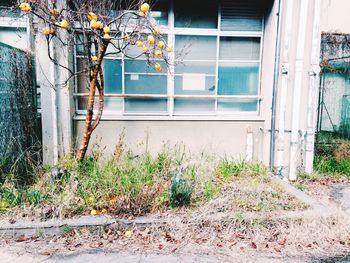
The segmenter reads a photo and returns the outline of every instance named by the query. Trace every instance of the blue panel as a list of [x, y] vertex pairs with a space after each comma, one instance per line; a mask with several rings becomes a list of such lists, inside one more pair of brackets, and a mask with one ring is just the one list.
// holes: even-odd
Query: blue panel
[[257, 95], [259, 86], [259, 63], [244, 63], [226, 62], [219, 64], [219, 70], [218, 93], [220, 95]]
[[218, 111], [221, 112], [231, 112], [250, 111], [257, 111], [257, 101], [234, 101], [231, 99], [219, 99], [218, 102]]
[[125, 77], [125, 93], [130, 94], [167, 94], [167, 76], [165, 75], [149, 75], [131, 74], [126, 74]]
[[167, 99], [144, 99], [132, 98], [128, 98], [126, 99], [125, 100], [125, 111], [128, 113], [163, 113], [167, 112]]
[[117, 59], [105, 59], [103, 63], [104, 74], [105, 80], [105, 93], [118, 93], [118, 94], [122, 93], [122, 61]]
[[174, 110], [176, 115], [176, 113], [195, 114], [203, 114], [207, 113], [208, 114], [215, 113], [215, 100], [201, 99], [175, 99], [175, 106]]

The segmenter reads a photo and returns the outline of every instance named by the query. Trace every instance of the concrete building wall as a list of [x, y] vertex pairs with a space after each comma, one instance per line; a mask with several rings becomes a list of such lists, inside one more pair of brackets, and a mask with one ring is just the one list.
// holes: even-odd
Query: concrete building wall
[[[150, 152], [155, 153], [160, 150], [165, 143], [172, 145], [180, 143], [184, 144], [193, 153], [208, 152], [222, 156], [231, 156], [235, 158], [245, 158], [247, 132], [251, 127], [253, 134], [253, 159], [263, 161], [267, 166], [269, 162], [270, 138], [269, 130], [271, 127], [271, 109], [275, 56], [275, 52], [277, 25], [278, 1], [274, 1], [271, 9], [265, 19], [263, 46], [262, 51], [261, 94], [263, 98], [261, 102], [259, 115], [254, 116], [243, 113], [236, 116], [228, 117], [203, 117], [199, 116], [187, 117], [166, 117], [162, 119], [161, 117], [124, 117], [120, 118], [116, 117], [109, 120], [105, 117], [94, 132], [91, 142], [89, 146], [89, 151], [96, 142], [104, 149], [107, 155], [112, 154], [121, 132], [125, 129], [127, 147], [136, 152], [143, 151], [147, 148]], [[74, 120], [74, 141], [76, 145], [79, 144], [80, 139], [84, 126], [83, 117], [80, 116]]]
[[324, 32], [350, 33], [349, 13], [350, 7], [350, 0], [323, 0], [322, 10], [321, 29]]
[[[181, 145], [185, 146], [188, 150], [195, 154], [206, 153], [216, 154], [222, 157], [227, 156], [231, 156], [237, 158], [245, 158], [247, 131], [251, 127], [254, 137], [253, 158], [259, 160], [263, 158], [263, 134], [261, 130], [264, 124], [263, 120], [249, 121], [200, 121], [196, 120], [190, 121], [186, 120], [180, 121], [142, 121], [138, 120], [134, 121], [128, 121], [102, 121], [92, 136], [90, 146], [90, 150], [94, 145], [98, 145], [102, 148], [106, 147], [103, 152], [108, 156], [112, 154], [121, 134], [125, 132], [125, 144], [127, 149], [131, 149], [136, 154], [147, 152], [154, 154], [162, 150], [163, 145], [171, 145], [169, 146]], [[79, 142], [84, 125], [83, 121], [75, 121], [76, 135], [76, 142]]]

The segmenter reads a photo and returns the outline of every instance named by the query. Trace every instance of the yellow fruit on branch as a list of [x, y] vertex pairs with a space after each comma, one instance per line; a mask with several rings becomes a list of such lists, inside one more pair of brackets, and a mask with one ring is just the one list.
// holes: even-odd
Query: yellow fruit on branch
[[154, 32], [155, 35], [159, 35], [161, 32], [160, 28], [159, 27], [155, 27], [153, 28]]
[[42, 34], [46, 36], [50, 36], [49, 35], [54, 33], [54, 30], [48, 27], [44, 27], [42, 30]]
[[60, 11], [57, 9], [51, 9], [50, 12], [51, 15], [56, 18], [60, 15]]
[[155, 70], [159, 72], [162, 70], [161, 65], [159, 63], [155, 63], [154, 66]]
[[87, 16], [88, 20], [91, 20], [89, 21], [93, 20], [97, 21], [98, 18], [96, 14], [92, 12], [89, 12]]
[[139, 41], [136, 42], [137, 47], [141, 47], [139, 48], [143, 47], [143, 42], [139, 40]]
[[154, 44], [155, 40], [153, 36], [154, 35], [149, 35], [147, 38], [148, 43], [150, 44]]
[[61, 28], [68, 29], [70, 24], [69, 23], [66, 19], [63, 19], [60, 23], [59, 25]]
[[105, 34], [109, 34], [111, 31], [110, 27], [106, 26], [103, 28], [103, 30]]
[[160, 50], [156, 50], [154, 53], [154, 55], [157, 59], [158, 58], [162, 57], [162, 52]]
[[103, 39], [107, 39], [105, 40], [110, 39], [111, 39], [110, 35], [106, 33], [106, 34], [103, 35]]
[[144, 12], [140, 11], [138, 15], [141, 17], [145, 17], [146, 15]]
[[150, 10], [150, 8], [149, 4], [145, 3], [141, 5], [140, 10], [141, 12], [146, 13]]
[[29, 3], [21, 3], [19, 6], [19, 7], [21, 10], [22, 11], [25, 13], [27, 13], [31, 11], [31, 7]]
[[145, 45], [143, 45], [143, 52], [146, 53], [149, 51], [148, 47]]
[[98, 60], [97, 56], [91, 56], [91, 60], [94, 62], [96, 62]]
[[165, 48], [165, 44], [164, 41], [160, 41], [158, 42], [158, 46], [160, 49], [164, 49]]
[[171, 47], [167, 47], [166, 50], [169, 54], [170, 53], [172, 52], [172, 48]]
[[97, 22], [97, 20], [93, 19], [90, 21], [90, 25], [91, 29], [98, 29], [98, 25], [99, 26]]

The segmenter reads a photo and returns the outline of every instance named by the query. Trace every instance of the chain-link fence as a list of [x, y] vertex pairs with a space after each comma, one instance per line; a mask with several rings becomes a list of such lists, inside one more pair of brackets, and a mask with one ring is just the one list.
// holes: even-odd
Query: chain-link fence
[[26, 180], [28, 170], [27, 163], [35, 163], [40, 160], [39, 143], [40, 136], [37, 118], [36, 101], [36, 92], [34, 82], [34, 68], [32, 56], [23, 51], [7, 45], [0, 43], [0, 182], [4, 180], [3, 176], [11, 172], [16, 166], [16, 177], [18, 174], [20, 180]]
[[333, 133], [341, 137], [350, 138], [350, 115], [349, 111], [350, 85], [350, 35], [333, 33], [335, 34], [322, 34], [321, 51], [321, 66], [322, 70], [321, 75], [321, 79], [319, 105], [317, 131], [320, 132]]

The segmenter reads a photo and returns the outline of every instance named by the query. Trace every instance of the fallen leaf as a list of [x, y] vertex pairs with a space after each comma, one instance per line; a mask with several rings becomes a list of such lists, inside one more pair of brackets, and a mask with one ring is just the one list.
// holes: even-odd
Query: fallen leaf
[[285, 238], [279, 241], [279, 245], [284, 246], [285, 246], [287, 239]]
[[87, 228], [85, 227], [80, 229], [80, 233], [85, 236], [89, 235], [90, 234], [90, 230]]
[[257, 249], [257, 246], [255, 242], [251, 242], [251, 246], [253, 249]]
[[30, 240], [31, 238], [27, 236], [23, 235], [19, 236], [16, 240], [16, 242], [22, 242]]
[[12, 224], [16, 223], [16, 220], [14, 218], [10, 218], [12, 219], [9, 219], [9, 223]]
[[50, 256], [52, 253], [48, 251], [43, 251], [38, 253], [41, 255], [46, 256]]
[[278, 248], [276, 247], [275, 247], [274, 250], [279, 253], [282, 251]]
[[237, 238], [244, 239], [245, 239], [245, 235], [240, 233], [236, 233], [234, 234]]
[[94, 209], [92, 210], [91, 210], [90, 214], [94, 216], [95, 215], [97, 215], [97, 211]]
[[126, 231], [124, 235], [125, 237], [130, 238], [133, 234], [133, 230], [129, 230], [127, 231]]

